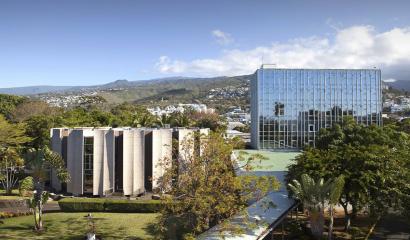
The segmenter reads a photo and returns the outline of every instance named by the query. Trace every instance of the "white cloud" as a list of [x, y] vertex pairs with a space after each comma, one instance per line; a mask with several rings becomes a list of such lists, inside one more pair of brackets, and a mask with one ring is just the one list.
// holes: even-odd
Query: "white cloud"
[[219, 44], [223, 45], [227, 45], [233, 42], [234, 41], [230, 34], [217, 29], [211, 32], [214, 37]]
[[236, 49], [223, 51], [219, 57], [213, 58], [200, 58], [190, 61], [174, 60], [166, 56], [161, 56], [156, 66], [158, 71], [162, 73], [174, 74], [174, 73], [199, 76], [215, 76], [224, 75], [229, 76], [253, 73], [263, 62], [276, 64], [277, 67], [298, 68], [382, 68], [383, 78], [410, 80], [410, 28], [395, 28], [385, 32], [378, 32], [371, 26], [355, 26], [337, 30], [334, 38], [312, 36], [314, 37], [294, 39], [284, 42], [275, 42], [266, 46], [260, 46], [247, 50]]

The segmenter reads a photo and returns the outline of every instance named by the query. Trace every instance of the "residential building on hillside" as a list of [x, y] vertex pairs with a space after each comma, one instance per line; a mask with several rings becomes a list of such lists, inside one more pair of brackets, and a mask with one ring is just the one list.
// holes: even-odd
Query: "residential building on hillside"
[[66, 184], [61, 184], [58, 180], [55, 172], [51, 171], [51, 186], [54, 190], [66, 192], [76, 195], [96, 195], [103, 196], [118, 192], [126, 196], [137, 195], [157, 189], [159, 185], [159, 181], [165, 170], [165, 165], [177, 160], [181, 165], [185, 161], [191, 148], [184, 148], [185, 144], [193, 148], [191, 154], [201, 154], [201, 144], [209, 133], [209, 129], [165, 128], [160, 129], [154, 128], [55, 128], [51, 129], [51, 149], [62, 155], [66, 165], [72, 180]]
[[382, 106], [382, 88], [381, 73], [380, 69], [287, 69], [273, 68], [267, 65], [263, 65], [256, 72], [257, 78], [251, 82], [251, 138], [253, 149], [299, 149], [308, 144], [313, 146], [320, 129], [330, 127], [335, 123], [342, 121], [343, 117], [350, 115], [359, 123], [367, 125], [374, 124], [379, 125], [383, 122], [381, 118]]

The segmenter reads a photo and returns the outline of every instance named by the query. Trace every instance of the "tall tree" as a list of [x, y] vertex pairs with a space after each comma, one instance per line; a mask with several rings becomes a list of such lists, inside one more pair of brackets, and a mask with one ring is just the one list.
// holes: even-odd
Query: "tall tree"
[[296, 179], [287, 185], [291, 190], [293, 196], [302, 202], [308, 213], [311, 231], [313, 236], [317, 239], [321, 239], [323, 234], [324, 220], [324, 211], [326, 198], [328, 194], [329, 188], [329, 182], [324, 182], [322, 178], [317, 181], [316, 182], [313, 178], [306, 174], [302, 174], [300, 182]]
[[17, 149], [11, 148], [6, 148], [4, 149], [0, 149], [0, 182], [5, 190], [6, 191], [6, 195], [11, 195], [12, 191], [19, 179], [17, 174], [21, 170], [24, 165], [24, 161], [20, 156], [16, 150]]
[[[212, 226], [222, 222], [223, 220], [243, 211], [247, 206], [249, 200], [254, 199], [260, 199], [268, 192], [279, 188], [279, 183], [275, 177], [260, 177], [249, 174], [238, 175], [236, 164], [231, 157], [233, 146], [225, 141], [219, 134], [212, 134], [201, 146], [200, 155], [198, 152], [192, 151], [191, 142], [187, 141], [183, 144], [182, 152], [177, 153], [176, 156], [184, 156], [173, 161], [165, 160], [166, 170], [161, 181], [161, 189], [166, 193], [163, 197], [164, 208], [161, 215], [161, 226], [164, 233], [171, 234], [166, 237], [173, 239], [180, 239], [200, 233]], [[251, 170], [252, 163], [262, 159], [262, 156], [252, 154], [240, 157], [245, 159], [243, 169]], [[172, 231], [170, 226], [177, 228]], [[232, 233], [238, 233], [236, 228]]]
[[[350, 226], [350, 219], [355, 216], [360, 209], [366, 206], [370, 208], [371, 213], [378, 215], [385, 213], [389, 207], [400, 208], [410, 187], [405, 176], [409, 169], [405, 167], [409, 157], [409, 136], [390, 127], [365, 126], [358, 124], [351, 118], [345, 118], [341, 124], [335, 124], [331, 129], [322, 129], [316, 143], [316, 148], [306, 148], [303, 152], [289, 168], [287, 180], [300, 179], [301, 174], [306, 173], [315, 178], [331, 179], [343, 174], [345, 183], [339, 202], [344, 208], [346, 220], [345, 225], [347, 230]], [[347, 211], [349, 203], [352, 207], [352, 212]]]
[[2, 183], [6, 190], [6, 194], [10, 194], [18, 179], [16, 175], [17, 171], [23, 166], [23, 162], [18, 153], [21, 145], [26, 143], [30, 141], [31, 139], [25, 135], [26, 125], [24, 124], [13, 124], [9, 122], [0, 114], [0, 179]]
[[68, 182], [70, 178], [69, 174], [65, 168], [64, 161], [60, 155], [51, 151], [46, 147], [41, 149], [31, 149], [27, 151], [26, 158], [26, 166], [33, 178], [34, 186], [34, 193], [33, 198], [28, 201], [30, 207], [34, 209], [35, 230], [39, 231], [43, 230], [42, 212], [44, 203], [48, 197], [48, 193], [44, 191], [44, 184], [47, 178], [47, 170], [51, 168], [55, 169], [57, 174], [58, 179], [62, 182]]

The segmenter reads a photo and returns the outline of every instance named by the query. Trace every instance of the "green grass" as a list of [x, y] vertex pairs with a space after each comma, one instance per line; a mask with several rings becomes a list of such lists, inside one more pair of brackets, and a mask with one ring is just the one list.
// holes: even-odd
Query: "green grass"
[[[33, 231], [33, 216], [27, 216], [5, 219], [1, 220], [5, 223], [0, 224], [0, 239], [83, 239], [88, 229], [88, 223], [84, 216], [88, 213], [46, 213], [43, 217], [46, 230], [40, 234]], [[153, 225], [154, 227], [158, 214], [152, 213], [91, 213], [95, 219], [96, 234], [104, 239], [148, 239], [153, 238], [152, 233]]]

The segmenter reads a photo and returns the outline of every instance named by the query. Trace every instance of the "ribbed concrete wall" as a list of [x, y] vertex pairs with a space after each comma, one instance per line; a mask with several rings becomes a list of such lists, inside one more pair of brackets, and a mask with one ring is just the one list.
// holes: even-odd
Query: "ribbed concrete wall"
[[[93, 160], [93, 183], [92, 194], [103, 196], [113, 191], [115, 184], [115, 137], [116, 133], [121, 132], [123, 136], [123, 147], [122, 151], [123, 159], [123, 165], [122, 169], [123, 175], [123, 195], [135, 195], [145, 192], [146, 176], [152, 176], [152, 188], [156, 189], [159, 185], [158, 181], [165, 172], [165, 165], [170, 166], [172, 159], [172, 129], [119, 129], [97, 128], [86, 128], [82, 129], [51, 129], [51, 146], [54, 151], [61, 154], [62, 150], [62, 138], [64, 134], [68, 135], [67, 140], [67, 168], [71, 178], [71, 182], [67, 183], [67, 192], [77, 195], [83, 194], [83, 174], [84, 137], [94, 137]], [[195, 151], [193, 146], [197, 147], [194, 133], [199, 131], [201, 135], [199, 142], [208, 140], [205, 136], [209, 134], [209, 129], [194, 130], [190, 129], [176, 129], [179, 143], [179, 160], [185, 160], [193, 155]], [[53, 187], [59, 190], [61, 186], [53, 180], [57, 176], [52, 176], [52, 182]], [[146, 174], [144, 169], [149, 169]], [[145, 167], [146, 164], [153, 167]], [[150, 133], [148, 138], [146, 133]]]
[[104, 159], [104, 149], [105, 131], [103, 130], [94, 130], [93, 134], [94, 139], [93, 154], [93, 195], [98, 195], [102, 196], [103, 194], [103, 185], [104, 175], [103, 177], [104, 169], [104, 165], [103, 167]]
[[108, 193], [113, 192], [114, 186], [114, 175], [115, 153], [115, 138], [113, 129], [108, 131], [105, 131], [104, 152], [103, 169], [103, 194], [105, 195]]
[[186, 161], [191, 159], [194, 155], [194, 151], [195, 135], [194, 137], [195, 131], [191, 129], [178, 129], [178, 144], [179, 142], [178, 151], [178, 161], [180, 161], [182, 167]]
[[134, 135], [133, 144], [134, 144], [133, 148], [134, 152], [133, 171], [133, 194], [136, 195], [145, 192], [144, 181], [144, 152], [145, 148], [144, 143], [144, 131], [140, 129], [134, 129], [133, 131]]
[[159, 187], [158, 181], [161, 178], [165, 171], [164, 166], [166, 164], [165, 161], [170, 161], [172, 158], [172, 129], [153, 129], [152, 132], [152, 171], [153, 169], [152, 178], [152, 188], [155, 189]]
[[132, 195], [133, 193], [133, 172], [134, 174], [133, 167], [133, 156], [134, 158], [133, 146], [134, 132], [131, 130], [124, 130], [123, 133], [123, 194], [126, 195]]
[[[62, 155], [62, 133], [63, 129], [57, 128], [55, 128], [50, 130], [51, 142], [51, 150], [61, 155]], [[56, 172], [54, 169], [52, 169], [50, 170], [51, 174], [51, 187], [57, 191], [61, 191], [61, 182], [58, 180]]]
[[195, 144], [199, 144], [200, 154], [201, 155], [202, 155], [204, 150], [204, 146], [205, 146], [209, 138], [210, 130], [210, 129], [206, 128], [208, 129], [199, 129], [200, 139], [199, 138], [200, 142]]
[[74, 195], [79, 195], [83, 194], [83, 156], [84, 148], [83, 150], [84, 142], [84, 138], [83, 131], [75, 129], [71, 131], [68, 137], [67, 146], [67, 168], [69, 173], [71, 177], [71, 181], [67, 183], [67, 192], [71, 193]]

